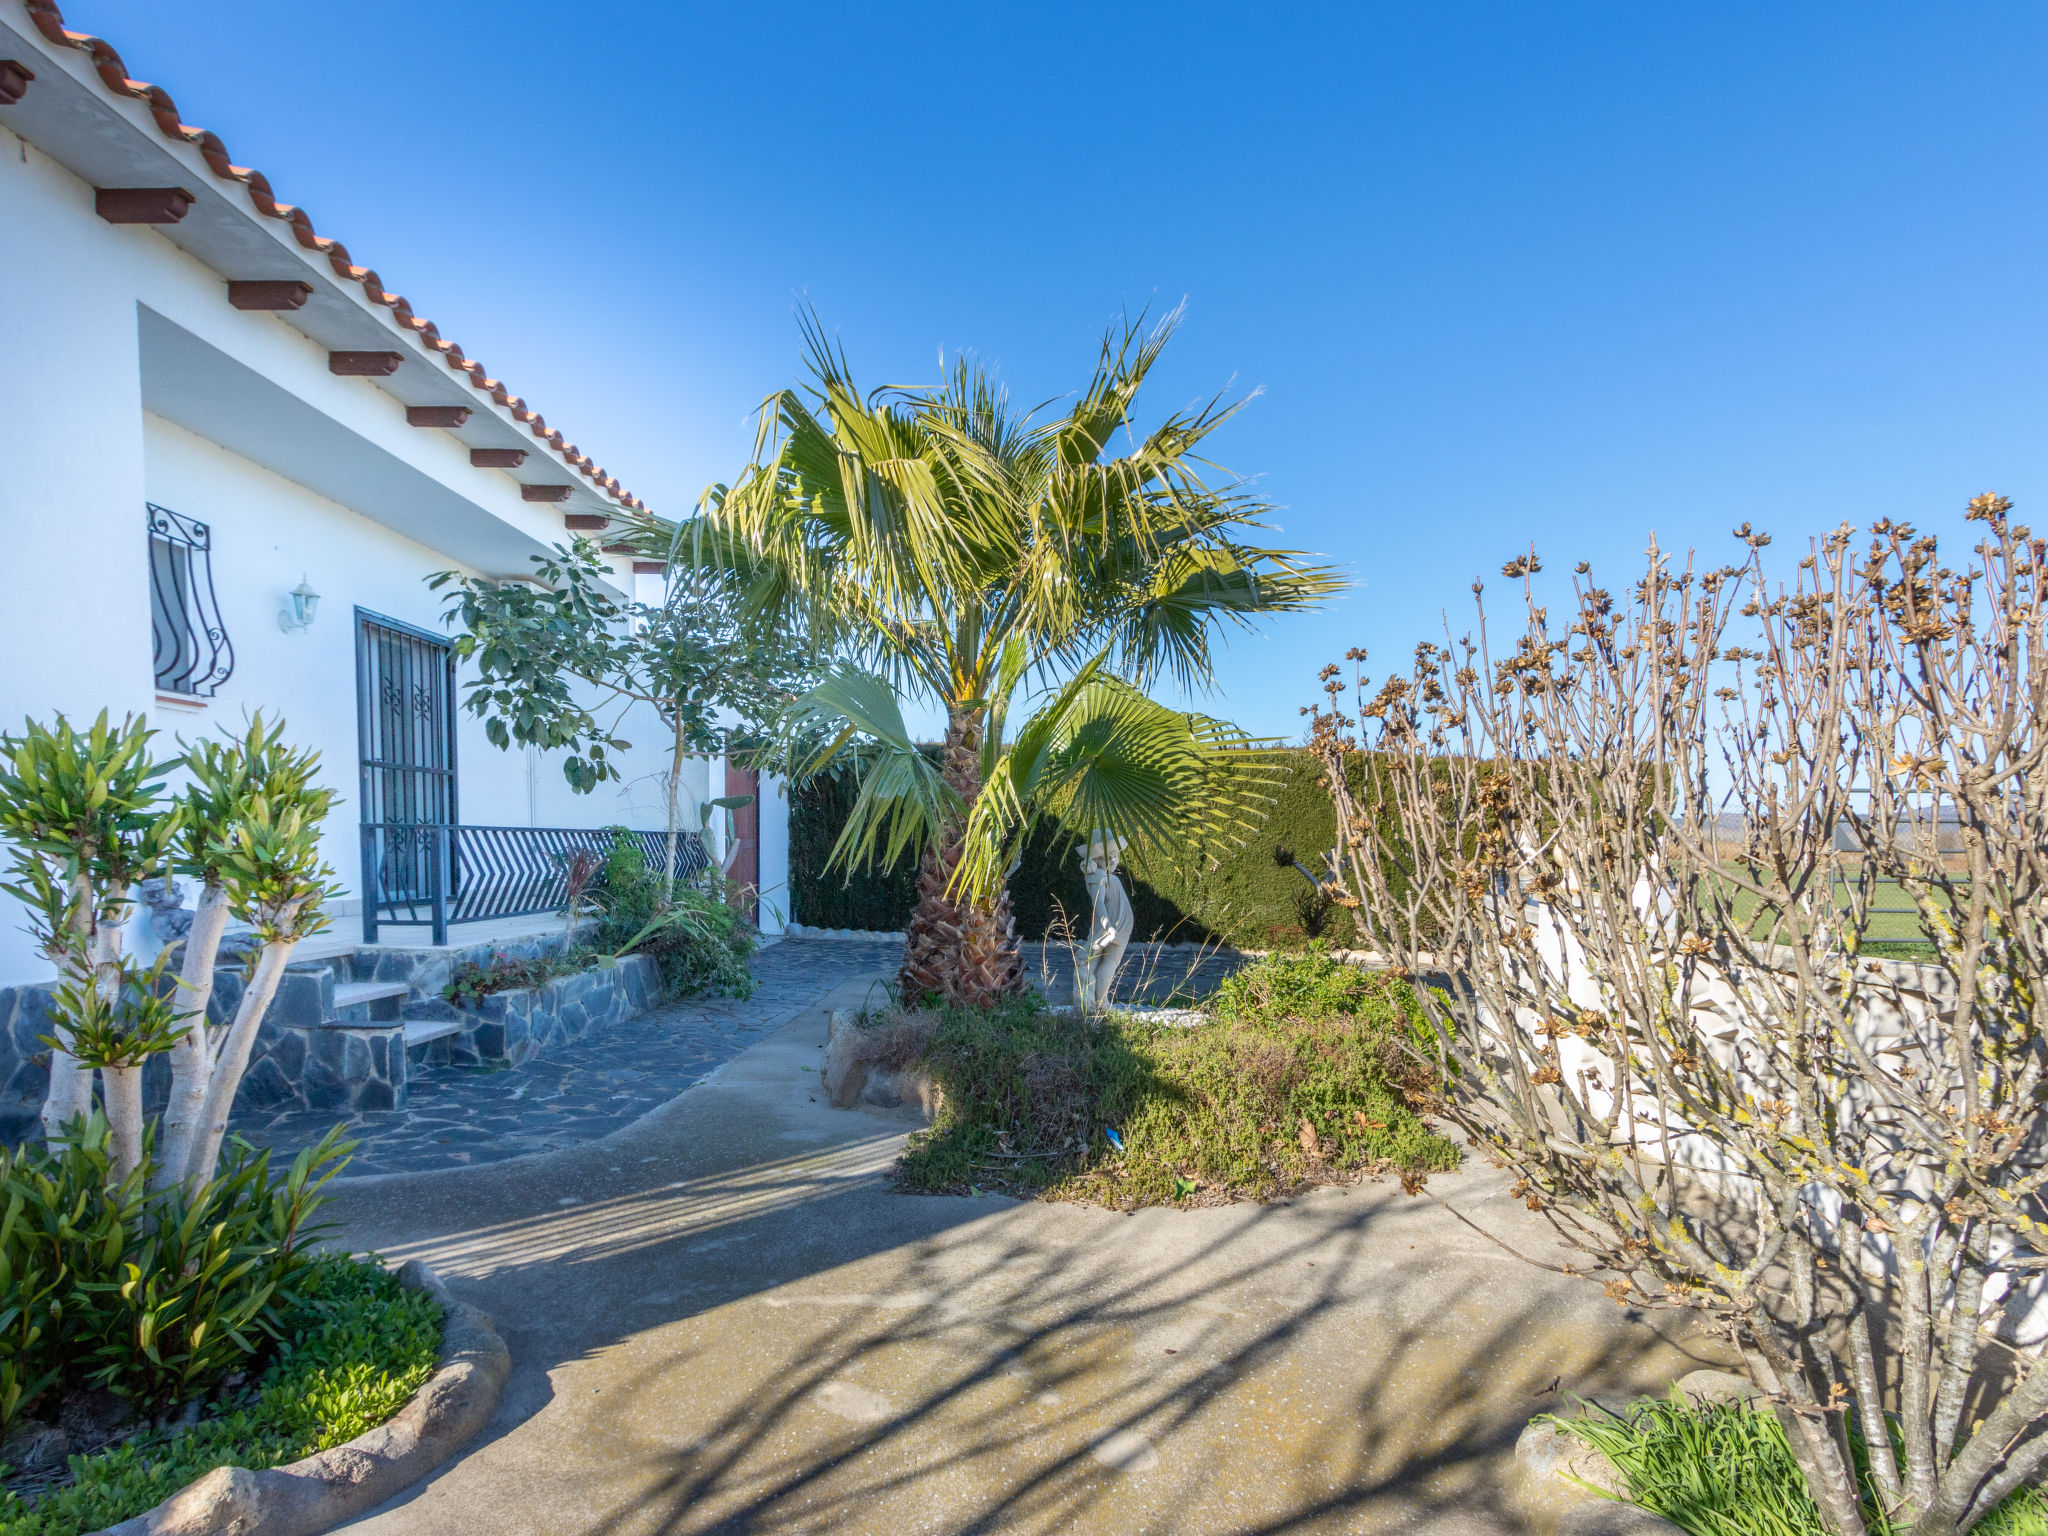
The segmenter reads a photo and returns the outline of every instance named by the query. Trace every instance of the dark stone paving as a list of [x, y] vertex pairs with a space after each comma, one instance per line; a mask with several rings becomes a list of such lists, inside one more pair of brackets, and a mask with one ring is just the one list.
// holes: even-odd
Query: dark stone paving
[[[409, 1072], [409, 1106], [400, 1110], [358, 1111], [340, 1120], [359, 1145], [345, 1172], [348, 1177], [436, 1170], [494, 1162], [593, 1141], [622, 1128], [685, 1090], [843, 982], [865, 975], [891, 976], [900, 958], [900, 943], [797, 938], [768, 946], [751, 966], [759, 984], [750, 999], [704, 998], [666, 1006], [518, 1066], [413, 1066]], [[236, 1118], [234, 1132], [283, 1159], [314, 1143], [338, 1122], [334, 1111], [295, 1110]]]
[[[1179, 1003], [1209, 995], [1228, 976], [1252, 961], [1238, 951], [1202, 951], [1140, 944], [1129, 947], [1115, 983], [1114, 1000], [1121, 1004], [1156, 1006]], [[1023, 945], [1028, 979], [1057, 1004], [1072, 999], [1076, 954], [1070, 946], [1032, 943]]]
[[[601, 1139], [678, 1095], [845, 981], [864, 976], [892, 979], [901, 955], [900, 942], [804, 938], [786, 939], [759, 952], [751, 965], [759, 985], [749, 1000], [715, 998], [669, 1005], [573, 1044], [558, 1046], [520, 1066], [412, 1065], [407, 1108], [353, 1112], [339, 1120], [359, 1145], [345, 1171], [348, 1177], [437, 1170], [495, 1162]], [[1118, 1001], [1155, 1003], [1208, 992], [1245, 961], [1243, 957], [1134, 946], [1118, 979]], [[335, 1110], [293, 1110], [236, 1117], [232, 1131], [283, 1159], [316, 1142], [338, 1122]], [[1064, 946], [1026, 944], [1027, 975], [1056, 1003], [1072, 997], [1073, 956]]]

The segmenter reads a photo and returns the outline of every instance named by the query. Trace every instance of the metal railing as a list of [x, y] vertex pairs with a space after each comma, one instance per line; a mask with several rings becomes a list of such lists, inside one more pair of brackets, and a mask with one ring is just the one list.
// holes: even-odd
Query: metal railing
[[[634, 842], [650, 870], [663, 871], [667, 856], [667, 834], [657, 831], [478, 826], [409, 822], [379, 822], [362, 824], [363, 942], [376, 943], [380, 925], [431, 925], [433, 945], [445, 946], [451, 925], [561, 911], [566, 907], [569, 864], [578, 851], [606, 858], [620, 836]], [[678, 835], [677, 879], [691, 879], [710, 863], [697, 834]]]

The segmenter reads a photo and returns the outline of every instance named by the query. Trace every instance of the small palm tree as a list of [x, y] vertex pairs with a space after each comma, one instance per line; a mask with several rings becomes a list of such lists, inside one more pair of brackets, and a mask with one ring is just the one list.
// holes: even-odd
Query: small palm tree
[[[918, 893], [901, 980], [905, 996], [985, 1001], [1021, 984], [1004, 876], [1018, 842], [1040, 815], [1129, 837], [1202, 834], [1242, 819], [1249, 780], [1234, 770], [1246, 740], [1219, 722], [1166, 710], [1141, 692], [1162, 676], [1193, 688], [1211, 683], [1213, 635], [1220, 625], [1313, 606], [1342, 587], [1338, 573], [1289, 551], [1241, 542], [1270, 506], [1201, 455], [1205, 440], [1245, 403], [1217, 400], [1140, 433], [1132, 419], [1137, 395], [1181, 318], [1178, 309], [1149, 331], [1130, 321], [1106, 335], [1091, 381], [1064, 413], [1018, 412], [976, 359], [962, 357], [937, 387], [857, 391], [844, 355], [806, 319], [812, 389], [769, 397], [753, 462], [735, 483], [708, 491], [699, 517], [677, 529], [644, 527], [640, 540], [728, 582], [755, 615], [802, 612], [819, 639], [849, 661], [791, 713], [833, 750], [863, 745], [862, 786], [837, 857], [920, 851]], [[909, 689], [943, 707], [948, 725], [936, 765], [910, 744], [897, 701]], [[1066, 681], [1006, 746], [1002, 726], [1013, 693], [1025, 678]]]

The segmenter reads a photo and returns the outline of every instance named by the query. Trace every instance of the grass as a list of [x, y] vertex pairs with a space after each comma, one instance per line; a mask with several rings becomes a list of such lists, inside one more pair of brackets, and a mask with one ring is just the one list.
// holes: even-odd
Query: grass
[[1458, 1150], [1424, 1123], [1415, 1106], [1428, 1096], [1433, 1074], [1407, 1047], [1426, 1037], [1419, 1006], [1405, 984], [1342, 964], [1317, 947], [1303, 954], [1267, 957], [1225, 983], [1199, 1026], [1174, 1026], [1116, 1014], [1095, 1023], [1051, 1013], [1031, 998], [992, 1010], [945, 1010], [924, 1027], [922, 1059], [941, 1093], [934, 1125], [912, 1137], [900, 1167], [907, 1187], [934, 1192], [987, 1190], [1132, 1208], [1143, 1205], [1205, 1205], [1278, 1198], [1318, 1184], [1350, 1181], [1368, 1172], [1423, 1173], [1457, 1166]]
[[441, 1308], [430, 1296], [401, 1289], [395, 1276], [374, 1264], [329, 1255], [316, 1261], [295, 1284], [299, 1299], [287, 1318], [287, 1340], [259, 1379], [213, 1416], [191, 1425], [139, 1436], [98, 1454], [72, 1458], [73, 1482], [39, 1496], [33, 1506], [12, 1491], [0, 1492], [0, 1536], [79, 1536], [142, 1513], [199, 1476], [225, 1464], [259, 1470], [288, 1463], [340, 1444], [391, 1418], [431, 1375], [441, 1342]]
[[[1807, 1490], [1777, 1417], [1739, 1403], [1695, 1405], [1675, 1391], [1670, 1399], [1641, 1401], [1619, 1416], [1593, 1409], [1575, 1418], [1557, 1417], [1556, 1423], [1605, 1453], [1622, 1475], [1631, 1502], [1660, 1515], [1695, 1536], [1827, 1536], [1827, 1529]], [[2048, 1501], [2035, 1489], [2022, 1487], [1973, 1530], [1981, 1536], [2048, 1536]], [[1866, 1506], [1875, 1509], [1874, 1493], [1866, 1482]]]
[[[1936, 949], [1909, 894], [1896, 880], [1881, 878], [1874, 883], [1868, 912], [1858, 946], [1859, 954], [1874, 958], [1926, 961], [1936, 959]], [[1748, 923], [1752, 936], [1763, 937], [1769, 928], [1769, 913], [1757, 897], [1743, 891], [1734, 895], [1733, 914], [1737, 920]], [[1838, 901], [1846, 906], [1848, 894], [1838, 880], [1835, 888]]]

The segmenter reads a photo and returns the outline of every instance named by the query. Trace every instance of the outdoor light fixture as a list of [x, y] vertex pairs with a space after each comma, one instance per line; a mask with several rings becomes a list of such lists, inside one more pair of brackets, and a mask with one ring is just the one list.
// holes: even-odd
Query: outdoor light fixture
[[309, 579], [303, 574], [301, 583], [289, 592], [290, 608], [279, 612], [278, 619], [280, 629], [288, 633], [308, 629], [314, 620], [320, 596], [311, 586]]

